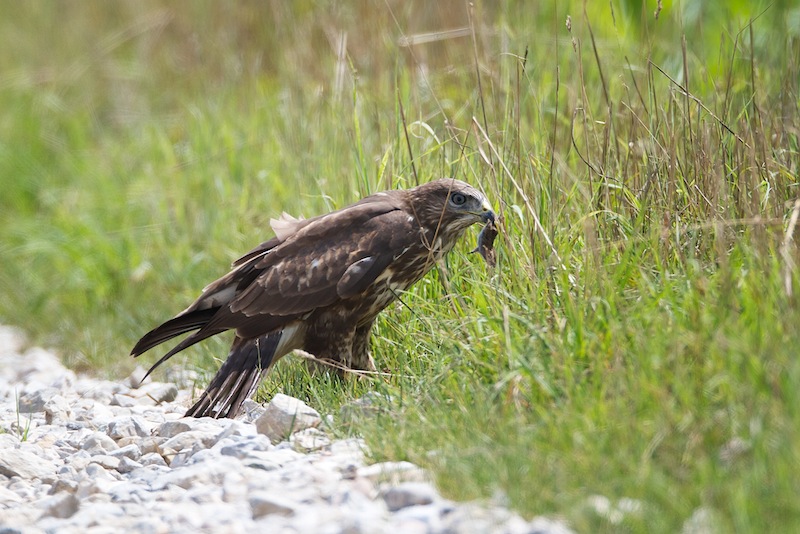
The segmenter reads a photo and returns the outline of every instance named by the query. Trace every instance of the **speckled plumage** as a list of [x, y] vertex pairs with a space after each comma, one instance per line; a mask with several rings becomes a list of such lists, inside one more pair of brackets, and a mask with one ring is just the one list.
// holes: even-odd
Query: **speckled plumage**
[[146, 334], [131, 351], [134, 357], [180, 334], [196, 330], [161, 358], [150, 371], [176, 353], [200, 341], [227, 330], [235, 330], [236, 336], [227, 359], [198, 401], [186, 414], [192, 416], [233, 417], [258, 385], [261, 377], [280, 357], [298, 348], [340, 368], [371, 370], [375, 367], [369, 351], [369, 334], [377, 314], [424, 275], [453, 245], [466, 228], [477, 222], [495, 220], [485, 195], [462, 181], [444, 178], [408, 190], [394, 190], [374, 194], [348, 207], [310, 219], [294, 219], [285, 215], [271, 223], [276, 235], [235, 261], [231, 272], [206, 287], [196, 301], [180, 314]]

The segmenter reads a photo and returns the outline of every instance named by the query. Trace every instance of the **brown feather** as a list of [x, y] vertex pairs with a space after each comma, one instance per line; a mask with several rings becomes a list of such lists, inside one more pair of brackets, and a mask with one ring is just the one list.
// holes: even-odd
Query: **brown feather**
[[469, 185], [454, 179], [441, 179], [411, 189], [380, 192], [335, 212], [307, 219], [282, 218], [272, 223], [277, 236], [264, 242], [234, 262], [232, 271], [206, 287], [196, 301], [180, 314], [144, 336], [131, 353], [135, 356], [181, 333], [197, 330], [161, 358], [152, 368], [196, 342], [226, 330], [235, 330], [237, 335], [227, 359], [197, 403], [186, 414], [193, 416], [234, 417], [245, 399], [255, 390], [264, 372], [289, 351], [300, 347], [321, 359], [349, 368], [374, 369], [369, 349], [369, 333], [378, 313], [420, 278], [449, 250], [467, 227], [477, 222], [495, 219], [484, 196]]

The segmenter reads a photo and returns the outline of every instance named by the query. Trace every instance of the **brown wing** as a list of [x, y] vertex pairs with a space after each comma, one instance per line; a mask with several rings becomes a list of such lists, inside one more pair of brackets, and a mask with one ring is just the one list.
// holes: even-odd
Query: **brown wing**
[[267, 254], [254, 260], [253, 268], [261, 273], [229, 303], [228, 309], [234, 314], [242, 314], [248, 317], [260, 315], [295, 315], [332, 304], [341, 299], [353, 297], [363, 291], [400, 255], [419, 238], [419, 229], [407, 213], [388, 202], [371, 202], [357, 204], [339, 212], [332, 213], [305, 226]]
[[235, 262], [233, 270], [205, 288], [199, 298], [178, 316], [145, 335], [133, 350], [137, 355], [166, 340], [193, 329], [200, 328], [168, 352], [156, 365], [195, 343], [229, 329], [236, 329], [241, 337], [255, 337], [278, 328], [312, 310], [361, 293], [398, 257], [419, 238], [418, 227], [393, 196], [379, 194], [336, 212], [305, 221], [282, 241], [277, 238], [267, 241]]

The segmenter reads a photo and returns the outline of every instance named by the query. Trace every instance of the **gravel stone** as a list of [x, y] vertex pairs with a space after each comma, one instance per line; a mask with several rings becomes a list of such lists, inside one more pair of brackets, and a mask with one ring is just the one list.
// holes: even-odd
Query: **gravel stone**
[[438, 496], [437, 492], [430, 484], [417, 482], [409, 482], [390, 487], [383, 493], [383, 498], [387, 506], [390, 511], [395, 511], [412, 506], [425, 505], [433, 503]]
[[51, 497], [46, 498], [37, 502], [36, 506], [43, 509], [44, 515], [63, 519], [72, 517], [79, 510], [79, 501], [72, 493], [59, 493]]
[[19, 411], [23, 413], [43, 412], [45, 404], [58, 394], [58, 389], [51, 387], [46, 387], [26, 392], [19, 396]]
[[313, 427], [296, 432], [291, 435], [289, 440], [295, 450], [306, 453], [326, 448], [330, 446], [331, 440], [325, 432]]
[[124, 379], [123, 383], [132, 389], [136, 389], [145, 384], [153, 382], [151, 377], [145, 378], [147, 371], [144, 367], [137, 365], [128, 377]]
[[131, 437], [135, 436], [144, 437], [149, 436], [151, 427], [141, 416], [121, 416], [109, 422], [107, 430], [107, 433], [110, 438], [116, 441], [126, 437]]
[[258, 435], [246, 437], [238, 440], [229, 440], [229, 442], [218, 441], [216, 445], [222, 445], [219, 452], [224, 456], [232, 456], [241, 460], [253, 457], [253, 453], [260, 452], [266, 452], [276, 448], [272, 444], [268, 437], [262, 434], [256, 434]]
[[131, 389], [128, 394], [137, 399], [144, 404], [158, 405], [162, 403], [171, 402], [177, 398], [178, 391], [177, 387], [173, 384], [154, 382], [142, 384], [138, 389]]
[[135, 461], [139, 459], [142, 455], [140, 448], [134, 443], [125, 446], [109, 452], [108, 455], [119, 458], [127, 458]]
[[[37, 347], [24, 351], [24, 338], [17, 329], [0, 326], [0, 533], [79, 532], [227, 532], [432, 533], [569, 534], [565, 524], [540, 517], [528, 522], [498, 504], [453, 503], [440, 497], [424, 469], [407, 462], [386, 462], [366, 466], [363, 439], [333, 440], [319, 428], [320, 414], [299, 400], [278, 394], [266, 408], [248, 400], [238, 421], [182, 417], [193, 396], [169, 383], [141, 381], [142, 370], [136, 370], [126, 379], [107, 381], [77, 375], [61, 366], [57, 354]], [[368, 395], [347, 417], [366, 417], [392, 400]], [[708, 522], [700, 511], [684, 525], [687, 532], [699, 532]], [[616, 512], [635, 513], [624, 499], [611, 506]], [[27, 415], [18, 422], [17, 390]]]
[[258, 518], [270, 514], [276, 514], [284, 516], [289, 516], [294, 514], [296, 510], [296, 506], [293, 501], [283, 498], [279, 495], [275, 495], [271, 493], [262, 491], [251, 494], [249, 498], [249, 502], [252, 512], [253, 518]]
[[189, 449], [194, 449], [198, 450], [207, 448], [214, 444], [216, 440], [216, 434], [200, 430], [192, 430], [178, 434], [161, 444], [160, 449], [162, 455], [173, 454]]
[[20, 477], [23, 479], [43, 479], [52, 477], [56, 470], [56, 465], [52, 462], [44, 459], [30, 452], [20, 449], [9, 449], [5, 448], [0, 455], [0, 475], [4, 475], [8, 477]]
[[121, 462], [120, 458], [108, 455], [95, 455], [90, 459], [90, 464], [95, 464], [99, 465], [105, 469], [110, 470], [118, 470]]
[[258, 432], [266, 435], [274, 442], [279, 442], [287, 438], [294, 432], [317, 426], [322, 422], [318, 412], [301, 401], [283, 394], [277, 394], [268, 405], [264, 413], [255, 422]]
[[154, 465], [159, 466], [168, 466], [165, 460], [160, 454], [153, 452], [142, 455], [140, 459], [140, 463], [144, 466], [150, 466]]
[[91, 454], [103, 454], [118, 449], [119, 447], [114, 440], [104, 433], [100, 432], [94, 432], [83, 440], [80, 447]]
[[69, 402], [61, 395], [58, 394], [53, 396], [45, 402], [43, 408], [45, 415], [45, 420], [47, 424], [53, 424], [54, 421], [67, 421], [71, 418], [72, 412]]

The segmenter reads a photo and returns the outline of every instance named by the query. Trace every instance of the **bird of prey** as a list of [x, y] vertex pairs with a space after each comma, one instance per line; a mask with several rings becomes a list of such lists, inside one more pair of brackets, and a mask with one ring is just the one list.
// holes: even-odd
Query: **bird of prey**
[[175, 346], [153, 365], [148, 374], [171, 356], [207, 338], [231, 329], [236, 333], [228, 357], [195, 404], [188, 411], [186, 416], [236, 417], [243, 402], [253, 394], [265, 372], [281, 357], [296, 349], [302, 349], [323, 361], [331, 362], [339, 369], [375, 370], [369, 347], [370, 332], [378, 313], [427, 273], [438, 260], [452, 249], [458, 237], [473, 223], [493, 224], [496, 218], [484, 194], [466, 183], [449, 177], [404, 190], [381, 191], [340, 210], [308, 219], [295, 219], [286, 215], [270, 222], [275, 235], [234, 262], [230, 272], [207, 286], [188, 308], [143, 336], [131, 351], [133, 357], [184, 333], [195, 331]]

